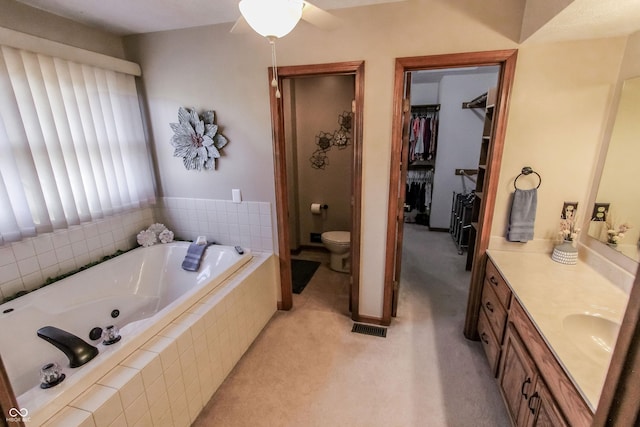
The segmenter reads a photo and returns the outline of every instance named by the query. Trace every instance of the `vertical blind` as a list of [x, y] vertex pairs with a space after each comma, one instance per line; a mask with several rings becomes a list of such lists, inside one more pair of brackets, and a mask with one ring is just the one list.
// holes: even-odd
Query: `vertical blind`
[[133, 208], [145, 206], [155, 201], [155, 189], [134, 77], [130, 75], [10, 47], [0, 45], [0, 244], [96, 219]]

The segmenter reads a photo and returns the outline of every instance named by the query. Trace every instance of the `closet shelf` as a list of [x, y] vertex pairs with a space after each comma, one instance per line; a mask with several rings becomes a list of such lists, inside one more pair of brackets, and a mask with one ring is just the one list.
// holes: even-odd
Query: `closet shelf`
[[440, 110], [440, 104], [423, 104], [421, 105], [411, 105], [410, 109], [412, 114], [416, 114], [422, 112], [435, 112]]
[[418, 169], [433, 167], [434, 167], [436, 161], [432, 160], [417, 160], [408, 164], [408, 168], [411, 169], [413, 168]]

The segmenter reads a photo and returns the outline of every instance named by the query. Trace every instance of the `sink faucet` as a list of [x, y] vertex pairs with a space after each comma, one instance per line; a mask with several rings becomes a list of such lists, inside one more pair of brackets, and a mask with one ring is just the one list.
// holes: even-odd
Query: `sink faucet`
[[46, 326], [41, 328], [37, 331], [37, 335], [41, 338], [51, 343], [64, 353], [68, 357], [71, 369], [84, 365], [95, 357], [99, 352], [97, 348], [89, 344], [77, 336], [68, 332], [52, 326]]

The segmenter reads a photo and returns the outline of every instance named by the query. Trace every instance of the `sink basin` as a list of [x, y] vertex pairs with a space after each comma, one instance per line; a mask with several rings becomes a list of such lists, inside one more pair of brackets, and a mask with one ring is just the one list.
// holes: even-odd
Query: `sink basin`
[[582, 352], [595, 361], [599, 363], [609, 363], [617, 338], [620, 324], [616, 322], [597, 315], [589, 314], [572, 314], [565, 317], [563, 321], [563, 327], [569, 338]]

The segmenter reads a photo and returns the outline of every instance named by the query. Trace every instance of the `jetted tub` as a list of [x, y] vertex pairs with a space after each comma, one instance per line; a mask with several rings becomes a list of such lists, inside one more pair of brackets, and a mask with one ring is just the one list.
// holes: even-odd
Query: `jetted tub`
[[[253, 258], [248, 250], [240, 256], [233, 247], [212, 245], [207, 248], [198, 272], [183, 271], [181, 265], [190, 243], [176, 242], [136, 249], [0, 306], [0, 346], [4, 363], [19, 404], [32, 412], [46, 405], [81, 381], [83, 376], [99, 377], [155, 334], [195, 302], [214, 289]], [[43, 326], [53, 326], [71, 333], [98, 348], [100, 353], [92, 360], [79, 368], [69, 369], [69, 360], [59, 349], [37, 336], [36, 331]], [[66, 378], [61, 384], [46, 390], [40, 389], [39, 371], [42, 366], [54, 361], [63, 368]], [[113, 345], [105, 346], [100, 339], [92, 340], [89, 336], [91, 328], [114, 325], [120, 329], [121, 340]]]

